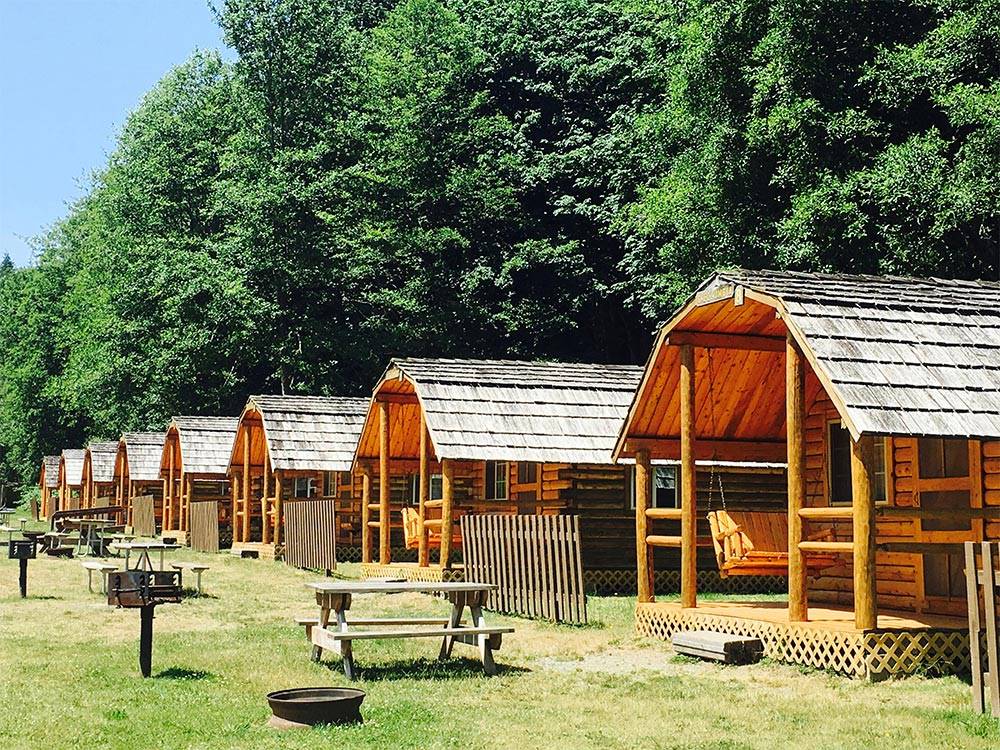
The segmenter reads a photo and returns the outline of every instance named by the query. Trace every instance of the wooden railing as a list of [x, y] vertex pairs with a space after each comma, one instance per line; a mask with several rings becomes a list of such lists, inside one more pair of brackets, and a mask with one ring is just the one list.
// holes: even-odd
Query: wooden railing
[[460, 520], [466, 580], [494, 584], [499, 588], [490, 595], [487, 607], [495, 611], [549, 619], [562, 622], [587, 623], [578, 516], [500, 515], [496, 514], [480, 515], [464, 515]]
[[284, 559], [286, 563], [294, 567], [333, 571], [336, 567], [336, 500], [332, 498], [323, 500], [311, 499], [285, 500], [284, 507], [285, 541]]
[[211, 552], [215, 553], [219, 551], [219, 500], [192, 500], [190, 504], [190, 547], [196, 551]]
[[[967, 542], [964, 549], [967, 586], [970, 649], [973, 690], [973, 709], [981, 715], [989, 707], [994, 717], [1000, 717], [1000, 639], [997, 634], [1000, 627], [997, 605], [1000, 582], [1000, 544], [988, 542]], [[985, 630], [985, 654], [982, 646]]]

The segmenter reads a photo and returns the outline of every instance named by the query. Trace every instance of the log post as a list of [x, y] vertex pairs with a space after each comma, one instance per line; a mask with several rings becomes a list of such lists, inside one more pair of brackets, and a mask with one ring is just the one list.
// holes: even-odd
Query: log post
[[238, 508], [238, 476], [234, 473], [230, 478], [231, 504], [231, 509], [230, 522], [232, 534], [232, 541], [235, 542], [239, 541], [237, 531], [237, 522], [238, 518], [237, 514]]
[[638, 602], [650, 602], [654, 600], [653, 569], [651, 550], [646, 541], [648, 533], [646, 511], [650, 504], [651, 475], [650, 454], [649, 449], [641, 449], [635, 452], [635, 510]]
[[380, 439], [379, 454], [379, 559], [380, 565], [388, 565], [390, 561], [390, 529], [391, 525], [390, 510], [390, 437], [389, 430], [390, 404], [386, 401], [379, 401], [379, 435]]
[[372, 539], [371, 530], [369, 525], [370, 519], [371, 487], [371, 467], [366, 463], [361, 465], [362, 477], [361, 522], [361, 531], [362, 563], [371, 563], [372, 559], [371, 543]]
[[191, 526], [190, 520], [191, 516], [191, 507], [193, 495], [193, 479], [190, 474], [182, 474], [181, 480], [182, 484], [181, 499], [181, 530], [189, 533]]
[[798, 346], [789, 333], [786, 343], [786, 409], [788, 508], [788, 617], [790, 622], [802, 622], [808, 620], [807, 571], [804, 555], [799, 547], [802, 538], [802, 519], [799, 512], [805, 505], [805, 410], [804, 361]]
[[245, 542], [249, 541], [250, 533], [250, 515], [251, 503], [250, 494], [251, 490], [250, 443], [250, 428], [248, 424], [244, 431], [243, 451], [242, 504], [241, 541]]
[[452, 527], [454, 480], [454, 465], [452, 459], [441, 459], [442, 475], [442, 512], [440, 532], [440, 568], [445, 569], [449, 568], [452, 539]]
[[420, 427], [419, 482], [418, 496], [419, 530], [418, 565], [423, 568], [429, 566], [429, 555], [427, 531], [425, 527], [426, 513], [426, 503], [429, 498], [429, 475], [428, 434], [425, 419], [421, 409]]
[[275, 495], [274, 510], [274, 529], [273, 542], [276, 546], [281, 544], [282, 533], [283, 507], [283, 496], [284, 474], [283, 470], [276, 470], [274, 473]]
[[[269, 496], [270, 474], [268, 457], [265, 450], [263, 462], [262, 489], [261, 503], [262, 521], [262, 544], [269, 544], [271, 540], [271, 527], [272, 521], [269, 512]], [[275, 481], [277, 484], [277, 476], [275, 476]]]
[[696, 497], [695, 436], [695, 378], [694, 351], [691, 345], [685, 344], [680, 347], [680, 393], [681, 495], [681, 607], [692, 608], [697, 606], [696, 539]]
[[853, 505], [853, 559], [855, 626], [859, 629], [871, 629], [877, 627], [876, 566], [876, 535], [875, 506], [871, 490], [870, 457], [873, 441], [869, 438], [863, 438], [852, 442], [851, 462]]

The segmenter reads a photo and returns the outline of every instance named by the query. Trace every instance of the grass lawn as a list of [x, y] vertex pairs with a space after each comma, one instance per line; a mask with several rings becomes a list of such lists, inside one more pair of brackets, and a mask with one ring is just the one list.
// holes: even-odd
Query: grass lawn
[[[184, 553], [174, 559], [203, 559], [213, 566], [204, 579], [207, 596], [157, 608], [152, 679], [142, 680], [137, 666], [138, 612], [110, 609], [99, 594], [89, 594], [79, 561], [42, 558], [29, 563], [29, 599], [18, 599], [16, 561], [0, 560], [0, 748], [355, 748], [517, 747], [770, 748], [796, 746], [815, 748], [983, 748], [1000, 746], [1000, 729], [993, 719], [973, 716], [969, 686], [956, 679], [910, 679], [874, 685], [772, 663], [734, 669], [674, 658], [667, 645], [639, 638], [632, 632], [633, 599], [590, 598], [591, 626], [573, 627], [509, 618], [492, 618], [517, 627], [497, 655], [501, 676], [484, 678], [471, 648], [456, 644], [453, 662], [436, 663], [437, 642], [426, 639], [357, 643], [355, 657], [366, 696], [363, 725], [279, 732], [264, 726], [270, 713], [263, 695], [283, 687], [345, 684], [336, 659], [314, 665], [302, 632], [291, 623], [294, 616], [314, 612], [313, 596], [302, 584], [318, 576], [275, 563]], [[446, 613], [446, 604], [418, 594], [389, 597], [358, 596], [352, 610], [358, 614]], [[341, 575], [356, 575], [356, 566], [343, 565]]]

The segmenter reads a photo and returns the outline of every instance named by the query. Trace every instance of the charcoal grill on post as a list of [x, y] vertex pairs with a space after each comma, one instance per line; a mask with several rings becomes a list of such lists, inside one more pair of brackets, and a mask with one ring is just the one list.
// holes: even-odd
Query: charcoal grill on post
[[124, 608], [138, 608], [140, 612], [140, 624], [139, 665], [143, 677], [149, 677], [151, 672], [152, 638], [154, 610], [156, 605], [164, 603], [180, 603], [182, 588], [180, 571], [125, 570], [111, 572], [108, 576], [108, 605]]
[[8, 559], [19, 559], [19, 585], [21, 598], [26, 598], [27, 594], [27, 560], [36, 558], [36, 546], [34, 541], [29, 539], [20, 539], [18, 540], [9, 540], [8, 545]]

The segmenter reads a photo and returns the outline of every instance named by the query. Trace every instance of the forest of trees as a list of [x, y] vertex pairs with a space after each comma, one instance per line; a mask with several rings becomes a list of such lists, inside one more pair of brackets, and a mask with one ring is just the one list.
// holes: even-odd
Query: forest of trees
[[237, 414], [250, 392], [364, 394], [392, 355], [475, 356], [641, 362], [655, 327], [712, 269], [735, 266], [997, 278], [1000, 247], [1000, 2], [977, 0], [215, 0], [214, 7], [233, 61], [209, 50], [196, 52], [149, 91], [123, 125], [114, 151], [81, 200], [37, 241], [36, 261], [27, 268], [0, 265], [0, 481], [33, 484], [41, 455], [132, 429], [164, 425], [173, 413]]

